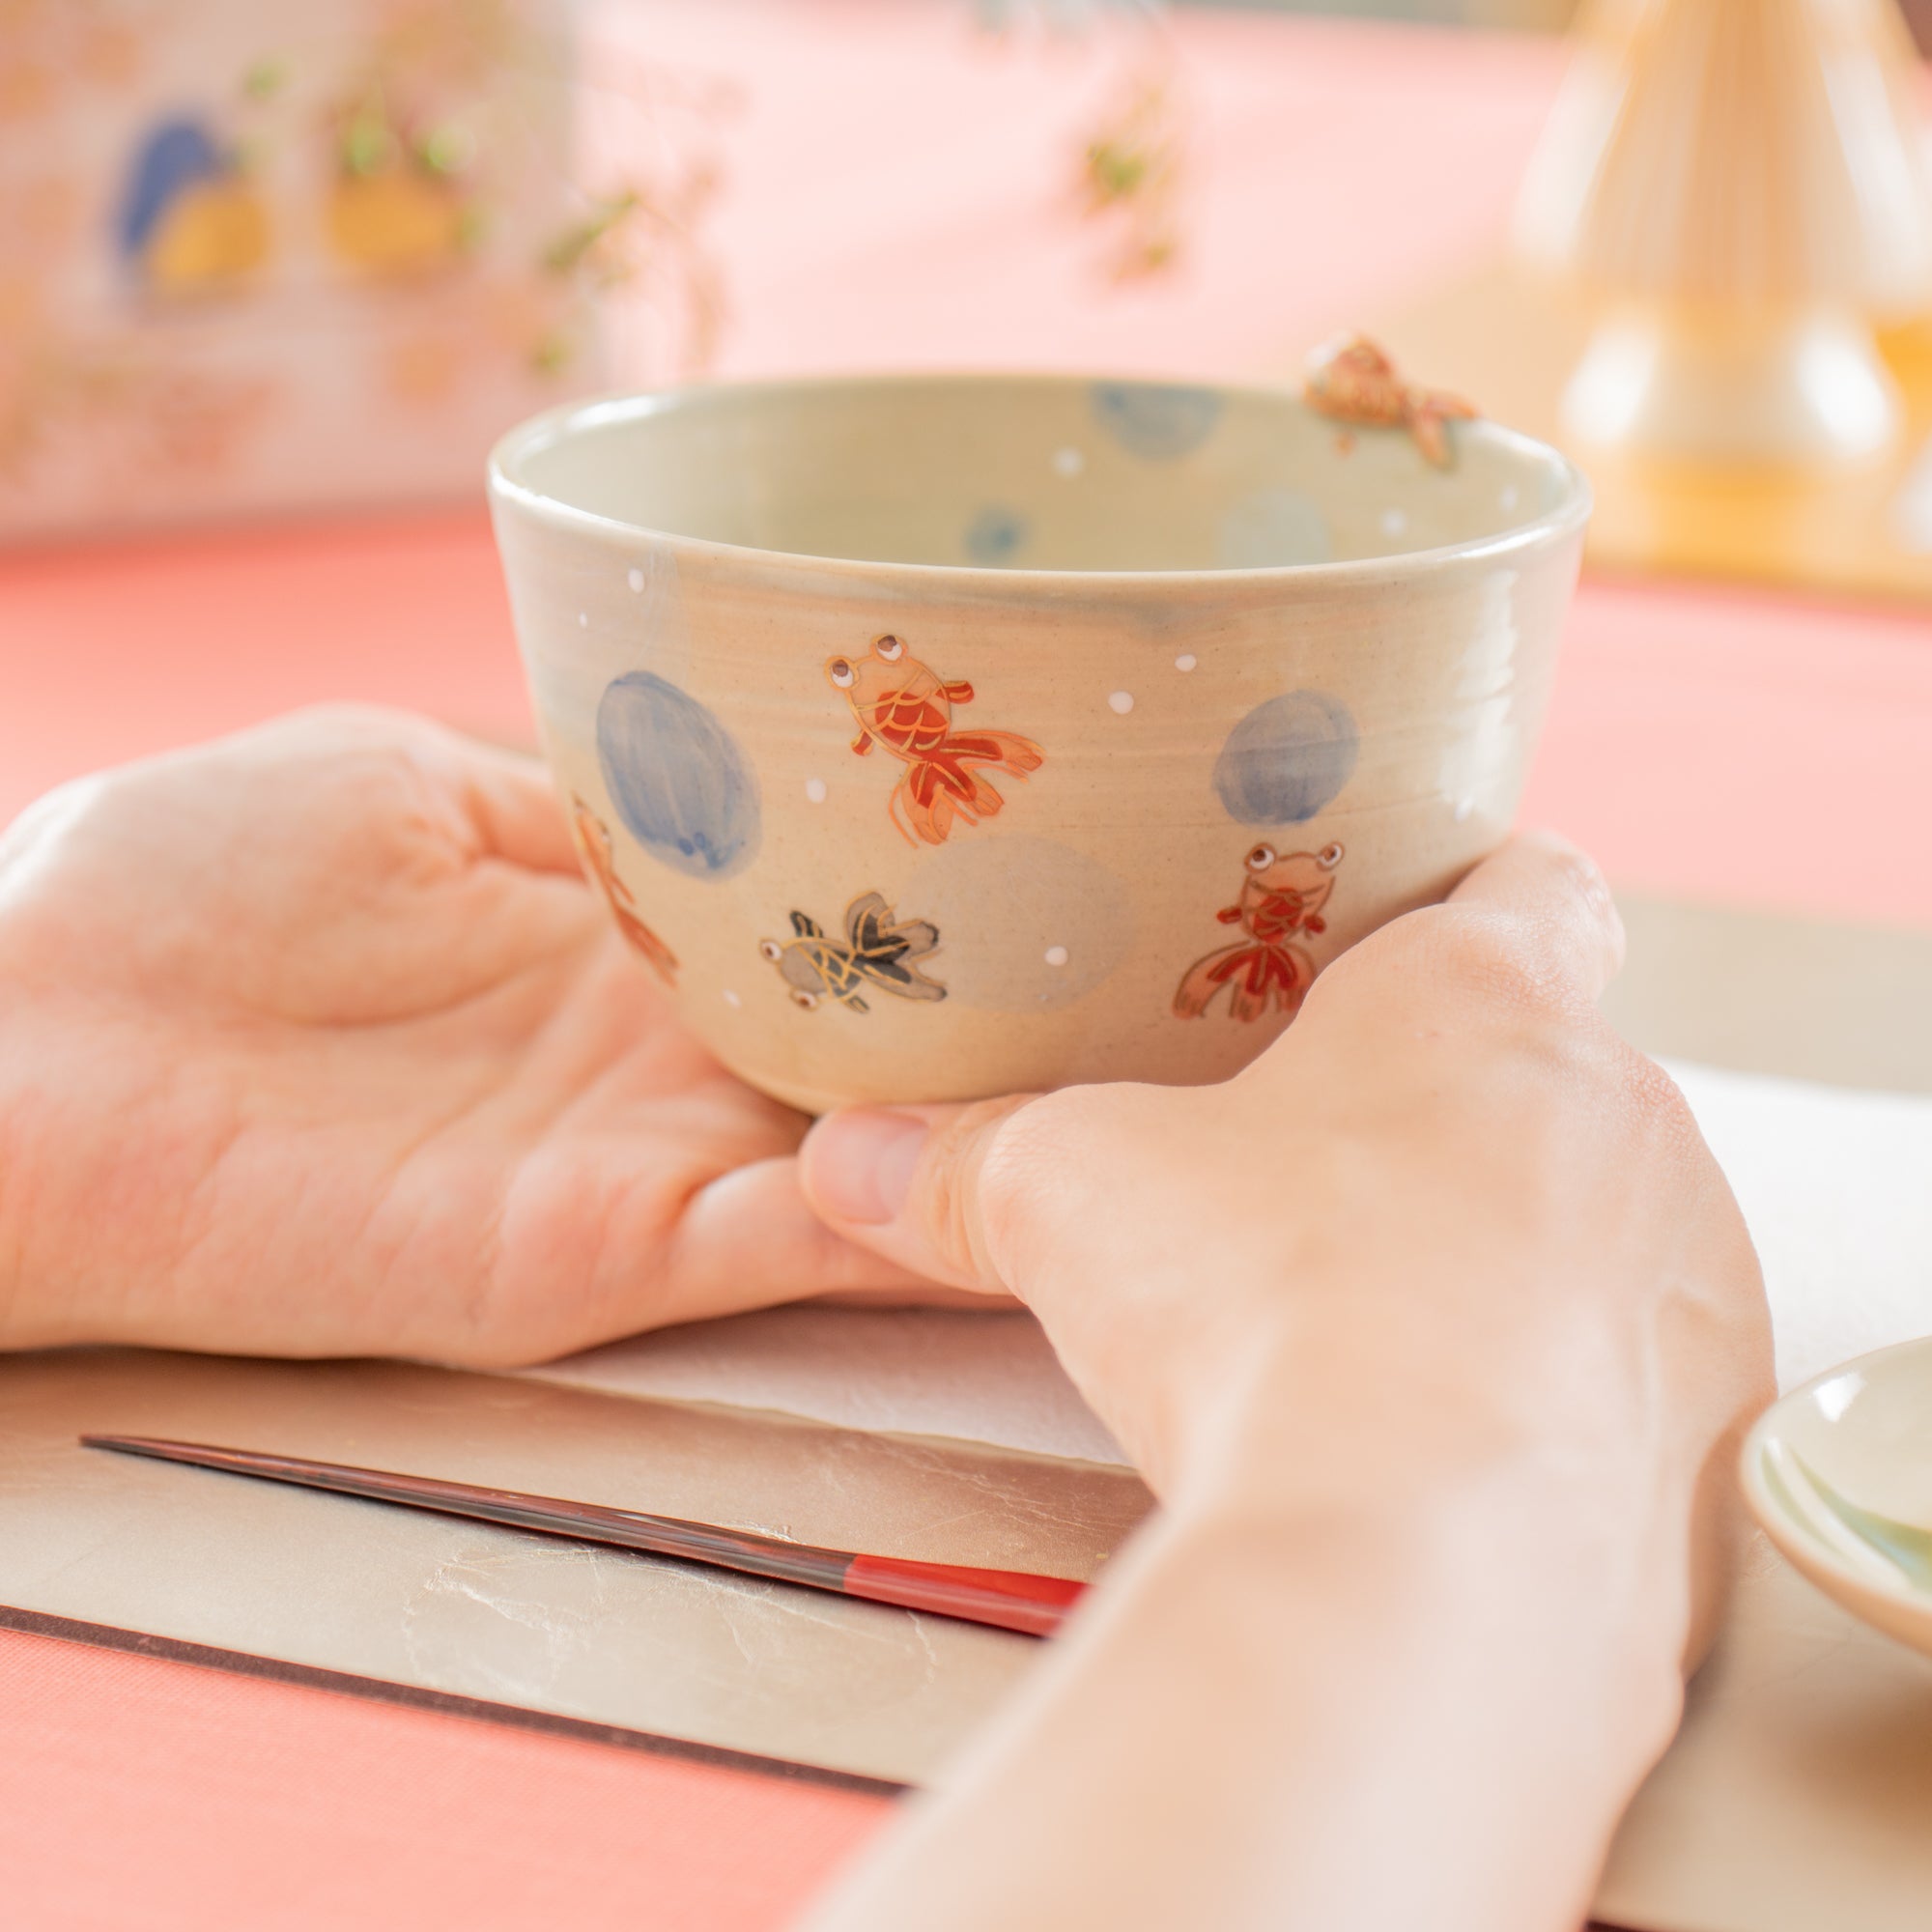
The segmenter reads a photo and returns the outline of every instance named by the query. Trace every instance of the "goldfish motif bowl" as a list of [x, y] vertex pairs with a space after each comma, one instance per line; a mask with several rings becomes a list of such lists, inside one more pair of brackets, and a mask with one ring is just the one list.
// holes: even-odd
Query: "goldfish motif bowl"
[[1235, 1072], [1291, 1022], [1314, 976], [1346, 946], [1402, 912], [1438, 899], [1510, 827], [1543, 717], [1590, 502], [1582, 476], [1555, 451], [1479, 419], [1444, 424], [1431, 457], [1405, 427], [1342, 424], [1285, 391], [1057, 378], [905, 378], [726, 384], [570, 405], [514, 430], [491, 459], [493, 511], [537, 720], [590, 877], [646, 974], [727, 1067], [794, 1106], [968, 1098], [1104, 1078], [1206, 1083]]

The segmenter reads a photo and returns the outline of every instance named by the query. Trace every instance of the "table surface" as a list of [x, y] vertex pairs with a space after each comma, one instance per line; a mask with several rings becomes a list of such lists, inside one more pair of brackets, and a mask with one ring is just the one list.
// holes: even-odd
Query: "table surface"
[[[1110, 289], [1059, 187], [1115, 52], [974, 43], [958, 10], [863, 0], [684, 2], [651, 11], [659, 56], [732, 78], [738, 97], [718, 231], [737, 316], [723, 373], [916, 365], [1103, 366], [1209, 375], [1278, 371], [1295, 348], [1492, 248], [1559, 68], [1540, 43], [1245, 16], [1186, 15], [1172, 31], [1199, 133], [1186, 265], [1169, 283]], [[11, 1927], [309, 1928], [358, 1922], [506, 1926], [564, 1913], [580, 1928], [687, 1923], [730, 1932], [781, 1925], [888, 1814], [875, 1798], [4, 1632], [0, 1640], [0, 1853]], [[1579, 590], [1548, 734], [1524, 812], [1589, 844], [1622, 887], [1832, 922], [1932, 928], [1932, 624], [1922, 613], [1713, 587], [1588, 582]], [[209, 735], [297, 704], [346, 697], [412, 706], [514, 743], [530, 731], [486, 522], [476, 510], [52, 549], [0, 559], [0, 824], [40, 791], [88, 769]]]

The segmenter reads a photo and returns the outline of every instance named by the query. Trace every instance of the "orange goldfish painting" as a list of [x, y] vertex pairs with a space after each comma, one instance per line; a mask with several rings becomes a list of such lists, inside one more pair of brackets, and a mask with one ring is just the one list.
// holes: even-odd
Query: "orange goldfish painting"
[[1223, 924], [1238, 924], [1246, 937], [1199, 960], [1185, 974], [1174, 997], [1173, 1011], [1180, 1018], [1201, 1017], [1224, 986], [1230, 988], [1230, 1016], [1248, 1023], [1259, 1018], [1272, 1006], [1293, 1017], [1297, 1010], [1318, 971], [1306, 950], [1291, 942], [1290, 935], [1320, 935], [1326, 929], [1321, 911], [1332, 892], [1334, 871], [1345, 854], [1341, 843], [1330, 843], [1315, 853], [1298, 852], [1281, 856], [1265, 841], [1253, 847], [1244, 859], [1247, 871], [1237, 903], [1215, 914]]
[[944, 681], [925, 665], [906, 655], [903, 640], [890, 634], [876, 638], [866, 658], [833, 657], [824, 667], [830, 682], [846, 696], [860, 730], [851, 751], [865, 756], [877, 744], [906, 766], [892, 795], [888, 810], [910, 843], [944, 844], [956, 819], [970, 825], [996, 814], [1005, 803], [985, 772], [990, 768], [1022, 779], [1044, 763], [1041, 748], [1020, 735], [1001, 730], [954, 731], [953, 707], [973, 701], [973, 685], [963, 681]]
[[671, 949], [640, 918], [631, 890], [616, 872], [611, 832], [580, 796], [572, 794], [573, 819], [577, 842], [591, 879], [603, 892], [621, 935], [669, 986], [675, 987], [679, 961]]

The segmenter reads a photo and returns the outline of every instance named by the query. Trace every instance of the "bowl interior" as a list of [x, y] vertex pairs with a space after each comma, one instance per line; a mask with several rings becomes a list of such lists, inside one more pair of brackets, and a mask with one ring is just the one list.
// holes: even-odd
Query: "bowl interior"
[[1744, 1454], [1746, 1489], [1761, 1520], [1782, 1546], [1818, 1576], [1841, 1580], [1855, 1608], [1874, 1593], [1895, 1605], [1905, 1618], [1889, 1617], [1887, 1627], [1932, 1647], [1932, 1339], [1897, 1346], [1846, 1365], [1783, 1398], [1755, 1425]]
[[983, 377], [863, 380], [737, 385], [587, 404], [552, 414], [509, 439], [497, 461], [507, 483], [573, 511], [679, 537], [781, 553], [879, 562], [1085, 572], [1236, 570], [1356, 561], [1485, 543], [1560, 514], [1581, 499], [1581, 480], [1556, 452], [1483, 422], [1452, 425], [1454, 466], [1433, 469], [1402, 429], [1345, 429], [1283, 391], [1052, 378]]
[[1867, 1509], [1911, 1522], [1932, 1535], [1932, 1339], [1898, 1346], [1850, 1363], [1783, 1399], [1767, 1416], [1763, 1436], [1782, 1442], [1822, 1479]]

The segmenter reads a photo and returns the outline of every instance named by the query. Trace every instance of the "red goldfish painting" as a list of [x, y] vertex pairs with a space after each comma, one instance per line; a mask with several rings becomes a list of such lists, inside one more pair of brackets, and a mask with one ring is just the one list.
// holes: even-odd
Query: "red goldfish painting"
[[640, 918], [631, 890], [616, 872], [612, 843], [608, 828], [579, 796], [572, 797], [575, 837], [592, 882], [601, 889], [622, 936], [669, 986], [675, 987], [679, 961], [672, 951]]
[[1245, 937], [1198, 960], [1183, 977], [1173, 1001], [1173, 1011], [1180, 1018], [1201, 1017], [1225, 986], [1230, 990], [1230, 1017], [1252, 1023], [1271, 1008], [1293, 1016], [1297, 1010], [1318, 971], [1310, 955], [1292, 936], [1322, 934], [1326, 926], [1321, 912], [1332, 893], [1334, 871], [1345, 854], [1341, 843], [1329, 843], [1317, 852], [1295, 852], [1282, 857], [1266, 842], [1254, 845], [1245, 858], [1246, 873], [1237, 902], [1215, 914], [1221, 923], [1239, 925]]
[[825, 665], [826, 676], [847, 698], [860, 730], [851, 751], [865, 756], [877, 745], [906, 765], [888, 807], [908, 842], [945, 843], [956, 820], [971, 825], [998, 813], [1005, 802], [986, 773], [996, 770], [1022, 779], [1044, 763], [1041, 748], [1020, 735], [1001, 730], [954, 731], [953, 709], [974, 700], [971, 683], [943, 680], [925, 665], [908, 656], [902, 640], [890, 634], [875, 639], [866, 658], [834, 657]]

